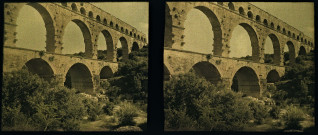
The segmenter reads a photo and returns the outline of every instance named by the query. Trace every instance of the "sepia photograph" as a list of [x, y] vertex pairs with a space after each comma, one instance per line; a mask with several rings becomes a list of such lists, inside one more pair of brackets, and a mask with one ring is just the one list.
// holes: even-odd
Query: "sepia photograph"
[[1, 127], [2, 131], [128, 131], [146, 131], [147, 127], [148, 70], [148, 38], [149, 2], [143, 2], [32, 2], [20, 3], [4, 2], [3, 55], [2, 104]]
[[164, 102], [164, 131], [227, 131], [250, 132], [307, 132], [314, 131], [315, 125], [315, 116], [314, 112], [315, 96], [314, 36], [314, 2], [166, 2], [165, 9], [164, 60], [164, 84], [163, 88]]

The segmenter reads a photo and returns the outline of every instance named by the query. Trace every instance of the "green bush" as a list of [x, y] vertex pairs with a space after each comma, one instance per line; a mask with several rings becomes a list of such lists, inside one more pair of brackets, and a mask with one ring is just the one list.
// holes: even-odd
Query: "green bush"
[[165, 82], [164, 87], [164, 93], [165, 124], [166, 128], [174, 130], [184, 129], [205, 130], [221, 131], [238, 130], [242, 129], [245, 125], [252, 117], [252, 113], [249, 108], [248, 102], [242, 99], [242, 95], [243, 94], [224, 89], [221, 84], [216, 87], [206, 80], [190, 72], [186, 74], [173, 77], [169, 81]]
[[302, 110], [292, 105], [286, 107], [286, 113], [287, 114], [283, 115], [283, 119], [285, 122], [285, 129], [293, 129], [298, 130], [302, 129], [302, 126], [300, 125], [300, 121], [304, 120], [304, 114]]
[[269, 114], [267, 110], [265, 105], [262, 104], [257, 102], [258, 101], [251, 101], [249, 104], [250, 107], [253, 113], [253, 117], [254, 117], [256, 123], [259, 124], [263, 124], [265, 119], [266, 118], [267, 118]]
[[133, 126], [137, 123], [133, 120], [135, 119], [133, 118], [138, 116], [138, 108], [132, 104], [126, 101], [119, 103], [119, 105], [120, 107], [118, 111], [116, 111], [116, 115], [118, 118], [119, 126]]
[[275, 119], [278, 119], [279, 118], [280, 110], [281, 108], [278, 106], [274, 105], [271, 109], [270, 112], [270, 116]]
[[97, 120], [98, 116], [102, 113], [102, 106], [97, 102], [99, 101], [95, 101], [92, 99], [84, 97], [82, 97], [83, 99], [83, 101], [82, 101], [85, 107], [86, 111], [88, 115], [88, 119], [91, 121], [93, 121]]
[[[8, 129], [17, 130], [35, 130], [42, 131], [62, 129], [65, 130], [78, 130], [78, 121], [82, 119], [84, 108], [80, 100], [76, 94], [75, 95], [75, 90], [71, 90], [64, 87], [54, 87], [42, 79], [38, 76], [30, 73], [26, 70], [17, 71], [3, 74], [2, 91], [2, 108], [4, 113], [2, 115], [2, 126], [4, 130]], [[23, 128], [27, 127], [28, 129]]]
[[192, 119], [188, 116], [187, 115], [185, 110], [180, 110], [180, 111], [173, 109], [164, 109], [165, 117], [165, 128], [169, 129], [180, 130], [187, 130], [196, 129], [196, 121]]
[[112, 102], [106, 102], [106, 104], [103, 108], [104, 113], [108, 115], [113, 115], [113, 113], [114, 103]]

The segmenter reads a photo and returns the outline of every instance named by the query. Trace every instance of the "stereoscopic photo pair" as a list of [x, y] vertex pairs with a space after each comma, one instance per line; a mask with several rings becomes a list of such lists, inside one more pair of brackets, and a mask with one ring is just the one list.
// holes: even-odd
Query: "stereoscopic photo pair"
[[152, 42], [148, 37], [154, 27], [153, 22], [149, 23], [149, 17], [161, 16], [159, 12], [149, 12], [149, 2], [28, 2], [22, 3], [4, 2], [3, 39], [2, 110], [1, 127], [3, 131], [147, 131], [148, 110], [155, 106], [148, 106], [148, 93], [158, 89], [150, 85], [149, 80], [158, 76], [148, 74], [148, 57], [152, 46], [163, 46], [163, 71], [159, 71], [163, 80], [163, 93], [164, 131], [223, 131], [256, 132], [290, 131], [305, 132], [314, 130], [314, 90], [315, 84], [314, 51], [314, 2], [165, 2], [164, 18], [156, 18], [159, 24], [164, 19], [164, 44]]

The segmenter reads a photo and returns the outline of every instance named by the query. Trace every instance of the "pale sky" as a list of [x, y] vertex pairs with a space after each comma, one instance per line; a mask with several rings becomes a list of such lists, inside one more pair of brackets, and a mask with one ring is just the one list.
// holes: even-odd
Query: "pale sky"
[[[314, 7], [313, 3], [305, 2], [291, 3], [293, 2], [251, 2], [256, 6], [264, 10], [282, 20], [292, 26], [301, 31], [306, 35], [312, 38], [314, 37]], [[203, 53], [211, 54], [213, 49], [212, 45], [213, 43], [213, 36], [212, 27], [208, 19], [205, 14], [200, 11], [196, 9], [192, 9], [188, 14], [185, 24], [185, 42], [184, 49], [186, 50]], [[252, 53], [250, 40], [248, 34], [243, 27], [237, 26], [232, 32], [232, 37], [230, 40], [230, 57], [241, 57], [249, 55], [251, 57]], [[273, 54], [273, 48], [270, 37], [267, 37], [265, 45], [265, 53], [269, 54]], [[285, 51], [289, 51], [286, 48]]]
[[[17, 47], [19, 47], [37, 50], [45, 50], [46, 42], [46, 31], [44, 22], [40, 14], [35, 9], [30, 6], [24, 6], [19, 13], [19, 16], [17, 20], [17, 40]], [[92, 4], [111, 14], [134, 27], [138, 30], [146, 34], [146, 38], [148, 43], [148, 25], [149, 15], [148, 2], [100, 2]], [[73, 22], [71, 22], [66, 26], [63, 41], [63, 45], [64, 49], [62, 51], [63, 54], [68, 54], [77, 53], [81, 51], [84, 52], [85, 50], [84, 40], [80, 28]], [[106, 50], [106, 42], [104, 36], [100, 33], [98, 42], [97, 42], [99, 50]], [[117, 47], [120, 48], [121, 46], [120, 41]], [[113, 42], [118, 42], [117, 40]]]

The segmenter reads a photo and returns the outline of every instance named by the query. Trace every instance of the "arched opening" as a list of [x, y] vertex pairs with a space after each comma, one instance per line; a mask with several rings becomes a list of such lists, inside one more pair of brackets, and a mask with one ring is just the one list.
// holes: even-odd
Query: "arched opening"
[[306, 51], [304, 47], [305, 46], [301, 46], [299, 50], [299, 55], [306, 55]]
[[134, 33], [134, 38], [136, 38], [136, 33]]
[[248, 67], [245, 66], [245, 67], [240, 68], [235, 74], [232, 80], [232, 85], [231, 87], [233, 91], [240, 92], [249, 96], [258, 97], [260, 96], [260, 89], [259, 80], [256, 73], [255, 72], [252, 68]]
[[117, 59], [119, 60], [124, 59], [128, 59], [128, 45], [127, 40], [123, 37], [119, 38], [119, 39], [117, 43]]
[[186, 19], [184, 25], [185, 30], [184, 31], [184, 41], [185, 43], [183, 47], [184, 50], [188, 50], [190, 51], [202, 53], [209, 54], [218, 55], [220, 56], [222, 53], [222, 37], [221, 26], [216, 15], [209, 9], [207, 7], [199, 6], [194, 8], [187, 13]]
[[89, 11], [89, 14], [88, 14], [90, 18], [93, 18], [93, 12], [91, 11]]
[[125, 33], [126, 34], [128, 35], [128, 30], [126, 28]]
[[106, 18], [104, 19], [103, 20], [103, 24], [107, 24], [107, 22]]
[[135, 41], [132, 46], [132, 50], [130, 51], [138, 51], [139, 49], [139, 47], [137, 43]]
[[30, 72], [34, 74], [36, 74], [40, 77], [44, 79], [44, 80], [49, 82], [53, 79], [54, 75], [54, 73], [51, 67], [47, 62], [40, 58], [30, 59], [26, 64], [25, 62], [25, 67], [22, 68], [25, 68]]
[[116, 29], [119, 30], [119, 27], [117, 23], [116, 25]]
[[63, 38], [63, 54], [68, 54], [72, 55], [85, 57], [89, 55], [87, 53], [91, 52], [92, 49], [91, 36], [90, 32], [88, 28], [85, 23], [80, 20], [75, 19], [70, 22], [66, 26]]
[[297, 38], [295, 37], [295, 33], [292, 34], [293, 39]]
[[274, 83], [280, 80], [280, 78], [279, 73], [275, 70], [271, 70], [267, 75], [266, 80], [267, 78], [267, 83]]
[[231, 2], [230, 3], [229, 1], [228, 6], [230, 10], [235, 10], [234, 4]]
[[274, 23], [273, 22], [270, 24], [271, 28], [275, 29], [274, 28]]
[[132, 36], [132, 32], [131, 31], [129, 35]]
[[248, 60], [259, 61], [259, 53], [258, 38], [255, 31], [254, 30], [251, 26], [245, 23], [242, 23], [237, 26], [236, 26], [232, 32], [230, 42], [229, 41], [230, 47], [230, 51], [229, 56], [232, 57], [240, 58]]
[[261, 20], [259, 15], [256, 15], [256, 21], [259, 22], [261, 21], [259, 20]]
[[241, 6], [239, 9], [239, 13], [242, 15], [245, 15], [244, 10]]
[[265, 41], [264, 48], [265, 49], [264, 52], [265, 56], [264, 63], [273, 63], [279, 65], [280, 63], [281, 56], [280, 49], [280, 44], [278, 39], [276, 35], [272, 34], [269, 34], [266, 39]]
[[253, 13], [251, 11], [248, 11], [247, 15], [248, 13], [248, 18], [254, 19], [253, 18]]
[[137, 39], [140, 39], [140, 37], [141, 36], [137, 35]]
[[98, 14], [96, 17], [96, 21], [100, 22], [101, 20], [100, 21], [100, 16]]
[[293, 63], [295, 60], [295, 51], [294, 44], [290, 41], [289, 41], [285, 44], [284, 49], [284, 65], [289, 65], [289, 63]]
[[121, 32], [124, 32], [124, 28], [122, 26], [121, 28]]
[[281, 30], [279, 24], [277, 27], [277, 31], [280, 31]]
[[110, 25], [112, 28], [113, 26], [113, 22], [111, 20]]
[[303, 38], [301, 38], [301, 42], [303, 42]]
[[297, 40], [299, 41], [299, 36], [297, 36]]
[[55, 34], [55, 30], [52, 18], [48, 11], [41, 5], [37, 3], [29, 3], [24, 6], [23, 6], [19, 12], [19, 15], [16, 22], [17, 26], [16, 29], [16, 33], [18, 33], [16, 36], [17, 40], [15, 40], [16, 46], [16, 47], [32, 49], [33, 50], [45, 50], [48, 52], [54, 52], [55, 50], [53, 49], [55, 42], [54, 36]]
[[105, 68], [104, 66], [100, 72], [100, 79], [107, 79], [113, 77], [113, 71], [112, 70], [109, 66], [105, 66]]
[[221, 82], [221, 76], [217, 68], [212, 64], [208, 62], [198, 62], [200, 63], [196, 63], [192, 68], [192, 70], [194, 70], [196, 74], [202, 77], [204, 77], [207, 81], [211, 82], [211, 83], [216, 85], [216, 84]]
[[305, 39], [305, 44], [307, 44], [307, 39]]
[[286, 34], [286, 31], [284, 27], [283, 30], [283, 34]]
[[93, 87], [92, 76], [90, 72], [90, 71], [87, 66], [81, 63], [76, 63], [69, 69], [66, 75], [65, 81], [63, 85], [69, 88], [73, 88], [81, 92], [88, 92], [93, 90]]
[[169, 70], [164, 63], [164, 81], [169, 81], [171, 77], [171, 74]]
[[98, 59], [104, 59], [112, 61], [114, 58], [114, 51], [113, 40], [111, 35], [108, 30], [104, 30], [99, 34], [97, 43], [98, 47]]
[[71, 7], [73, 11], [78, 11], [77, 7], [75, 3], [72, 3]]
[[288, 36], [291, 37], [291, 33], [292, 32], [288, 31]]
[[82, 15], [86, 15], [86, 10], [82, 7], [80, 10], [80, 11]]
[[268, 26], [268, 23], [266, 19], [264, 19], [263, 24], [266, 26]]

